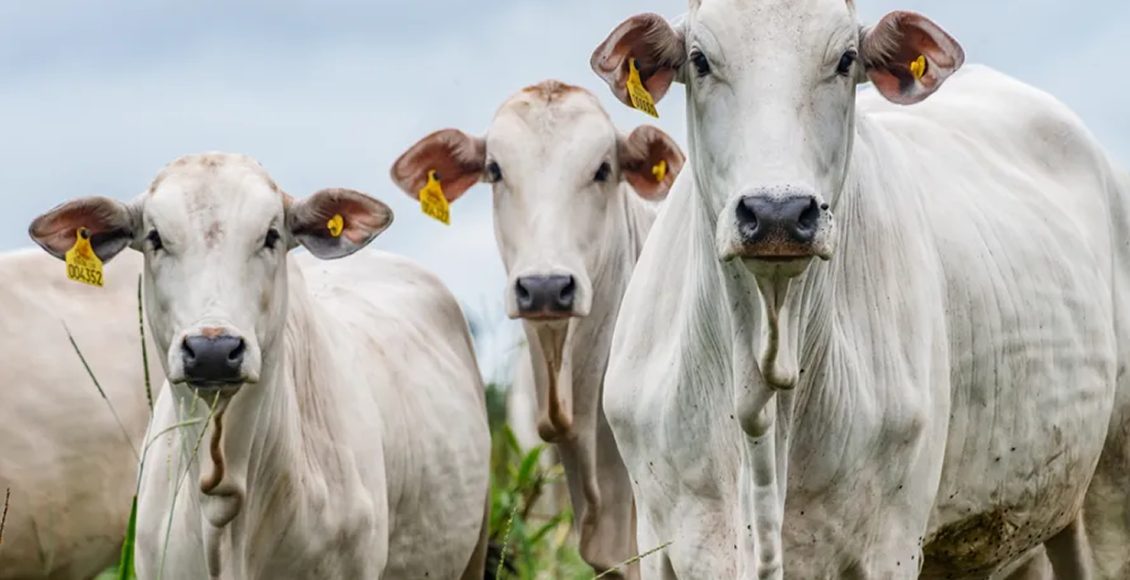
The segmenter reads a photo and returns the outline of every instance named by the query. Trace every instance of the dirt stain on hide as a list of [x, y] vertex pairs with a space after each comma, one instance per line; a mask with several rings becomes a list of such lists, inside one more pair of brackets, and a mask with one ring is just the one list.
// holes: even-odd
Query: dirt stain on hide
[[1002, 508], [971, 516], [943, 527], [923, 549], [925, 560], [920, 577], [943, 579], [964, 577], [971, 574], [992, 572], [1000, 563], [1009, 561], [1027, 550], [1026, 542], [1013, 541], [1019, 527], [1009, 520], [1009, 508]]

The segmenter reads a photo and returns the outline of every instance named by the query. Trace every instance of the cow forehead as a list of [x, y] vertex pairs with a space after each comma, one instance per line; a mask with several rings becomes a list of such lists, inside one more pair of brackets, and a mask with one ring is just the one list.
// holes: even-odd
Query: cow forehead
[[[774, 33], [768, 37], [801, 36], [808, 37], [813, 31], [823, 31], [847, 24], [855, 24], [855, 6], [850, 0], [703, 0], [694, 11], [696, 21], [709, 27], [740, 32], [743, 39], [750, 40], [767, 37], [766, 32]], [[817, 43], [822, 44], [826, 39], [812, 38]]]
[[184, 227], [200, 226], [215, 229], [217, 223], [234, 220], [251, 221], [266, 221], [282, 213], [286, 197], [259, 163], [249, 157], [241, 155], [211, 153], [181, 157], [167, 165], [152, 183], [145, 196], [145, 209], [147, 214], [160, 216], [162, 222], [185, 220]]
[[615, 131], [610, 118], [593, 94], [582, 88], [554, 81], [547, 81], [526, 88], [510, 97], [499, 109], [488, 132], [488, 150], [491, 143], [506, 142], [516, 146], [530, 147], [573, 139], [574, 135], [591, 135], [598, 138]]

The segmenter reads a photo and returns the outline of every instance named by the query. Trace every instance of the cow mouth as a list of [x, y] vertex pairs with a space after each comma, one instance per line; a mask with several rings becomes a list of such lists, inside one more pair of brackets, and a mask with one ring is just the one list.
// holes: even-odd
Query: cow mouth
[[519, 316], [520, 319], [532, 322], [545, 322], [564, 321], [574, 317], [580, 316], [571, 311], [559, 311], [547, 310], [543, 311], [522, 313]]
[[186, 381], [186, 384], [201, 397], [233, 395], [242, 387], [245, 381], [240, 380], [238, 381], [210, 381], [206, 382]]

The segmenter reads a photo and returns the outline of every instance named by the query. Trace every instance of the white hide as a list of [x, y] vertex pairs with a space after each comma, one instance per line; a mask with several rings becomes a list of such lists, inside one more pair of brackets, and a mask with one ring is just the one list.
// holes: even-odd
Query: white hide
[[[64, 264], [36, 249], [0, 255], [0, 334], [4, 343], [0, 350], [0, 494], [12, 491], [0, 551], [0, 579], [89, 579], [117, 561], [124, 536], [135, 486], [137, 455], [149, 419], [139, 331], [137, 287], [141, 264], [140, 256], [129, 256], [104, 268], [106, 285], [99, 289], [67, 280]], [[65, 322], [122, 423], [120, 427], [107, 403], [103, 400], [67, 338]], [[151, 348], [150, 369], [154, 394], [165, 380]]]
[[[919, 106], [899, 108], [870, 93], [858, 97], [842, 188], [824, 189], [837, 223], [835, 254], [791, 281], [781, 315], [799, 376], [794, 389], [771, 391], [761, 415], [769, 432], [752, 438], [739, 427], [732, 376], [741, 377], [748, 389], [764, 388], [756, 355], [764, 347], [766, 323], [755, 278], [739, 262], [720, 263], [715, 242], [719, 199], [702, 190], [724, 128], [697, 118], [693, 90], [688, 107], [691, 167], [680, 176], [646, 244], [618, 317], [605, 393], [605, 409], [635, 485], [641, 546], [673, 542], [663, 555], [643, 561], [645, 578], [911, 578], [946, 573], [959, 577], [991, 573], [1071, 525], [1084, 501], [1111, 420], [1117, 380], [1126, 401], [1128, 271], [1127, 189], [1117, 185], [1105, 155], [1075, 116], [1049, 96], [986, 68], [970, 67]], [[1097, 473], [1113, 513], [1125, 513], [1127, 414], [1116, 412], [1104, 463], [1123, 467]], [[1106, 550], [1102, 576], [1126, 574], [1125, 522], [1110, 522], [1106, 529], [1092, 530], [1092, 547]], [[783, 134], [765, 134], [759, 149], [801, 145]], [[728, 98], [720, 86], [704, 98]]]

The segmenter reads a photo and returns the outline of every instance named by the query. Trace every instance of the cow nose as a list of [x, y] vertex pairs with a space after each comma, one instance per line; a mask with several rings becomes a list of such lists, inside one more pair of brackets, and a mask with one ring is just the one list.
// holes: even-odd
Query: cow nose
[[242, 366], [245, 350], [245, 341], [239, 337], [224, 335], [213, 337], [196, 335], [186, 337], [182, 345], [182, 357], [186, 380], [191, 383], [230, 383], [239, 382], [242, 378]]
[[811, 195], [795, 195], [784, 197], [776, 197], [764, 195], [746, 195], [740, 201], [736, 208], [738, 229], [744, 243], [752, 244], [776, 238], [776, 241], [807, 244], [814, 240], [818, 228], [821, 208], [815, 197]]
[[573, 309], [576, 285], [572, 275], [551, 275], [549, 276], [526, 276], [518, 278], [516, 285], [516, 296], [519, 313], [524, 316], [554, 318], [571, 315]]

